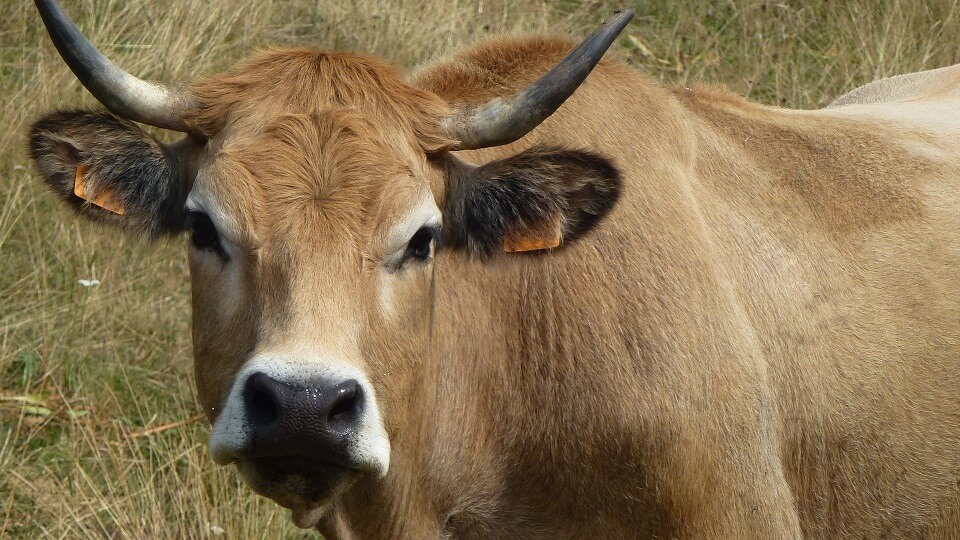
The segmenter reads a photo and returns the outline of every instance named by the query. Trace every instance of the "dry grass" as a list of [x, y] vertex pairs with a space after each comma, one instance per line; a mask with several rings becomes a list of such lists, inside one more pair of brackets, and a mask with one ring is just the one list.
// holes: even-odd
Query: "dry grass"
[[[223, 530], [226, 537], [299, 536], [283, 512], [243, 488], [234, 471], [215, 468], [204, 453], [208, 428], [202, 423], [188, 424], [147, 437], [129, 438], [135, 431], [196, 415], [190, 360], [188, 293], [185, 260], [180, 240], [149, 246], [77, 220], [45, 193], [26, 160], [24, 135], [31, 119], [52, 108], [94, 105], [53, 52], [30, 1], [10, 0], [0, 6], [0, 99], [4, 129], [0, 130], [0, 485], [0, 537], [203, 537]], [[638, 15], [618, 45], [641, 69], [668, 82], [718, 81], [761, 101], [795, 107], [818, 107], [838, 94], [875, 77], [958, 62], [959, 25], [955, 2], [899, 0], [813, 1], [718, 1], [638, 2]], [[524, 0], [405, 2], [393, 7], [370, 0], [318, 2], [266, 0], [74, 0], [65, 4], [90, 37], [123, 67], [145, 78], [181, 82], [227, 67], [257, 47], [269, 44], [295, 44], [371, 52], [406, 67], [438, 58], [489, 33], [552, 30], [580, 33], [614, 8], [604, 2]], [[101, 279], [99, 287], [83, 288], [78, 279]]]

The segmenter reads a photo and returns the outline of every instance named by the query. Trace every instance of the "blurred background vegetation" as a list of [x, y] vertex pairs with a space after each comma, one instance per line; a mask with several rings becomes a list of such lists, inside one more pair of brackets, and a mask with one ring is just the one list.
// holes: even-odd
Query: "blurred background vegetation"
[[[182, 239], [152, 245], [79, 220], [45, 193], [25, 154], [25, 136], [31, 120], [56, 108], [97, 106], [55, 54], [31, 1], [7, 0], [0, 5], [0, 449], [0, 537], [119, 538], [224, 536], [229, 538], [310, 536], [293, 528], [282, 509], [253, 495], [230, 469], [215, 468], [206, 455], [207, 425], [198, 419], [192, 380], [188, 275]], [[670, 85], [714, 81], [766, 104], [800, 108], [818, 108], [844, 92], [875, 78], [957, 63], [959, 28], [956, 2], [942, 0], [636, 1], [637, 16], [614, 47], [641, 71]], [[546, 32], [582, 36], [605, 16], [629, 2], [516, 0], [327, 0], [70, 0], [63, 3], [88, 36], [122, 67], [146, 79], [181, 83], [227, 68], [260, 46], [299, 45], [374, 53], [406, 69], [439, 59], [492, 33]]]

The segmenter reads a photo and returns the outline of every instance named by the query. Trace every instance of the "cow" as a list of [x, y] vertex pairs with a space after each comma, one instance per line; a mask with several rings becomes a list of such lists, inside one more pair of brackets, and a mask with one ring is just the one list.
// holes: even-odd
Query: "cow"
[[[36, 121], [29, 135], [32, 160], [48, 187], [81, 214], [148, 238], [189, 234], [196, 386], [212, 429], [209, 451], [216, 463], [235, 466], [254, 490], [291, 510], [294, 523], [333, 538], [948, 538], [960, 531], [960, 67], [911, 75], [853, 92], [823, 110], [790, 110], [758, 104], [714, 86], [668, 88], [618, 59], [600, 59], [633, 14], [618, 13], [580, 44], [543, 36], [489, 39], [407, 76], [370, 56], [302, 49], [272, 49], [229, 71], [178, 88], [149, 83], [120, 70], [85, 39], [54, 0], [35, 0], [50, 35], [68, 66], [109, 111], [56, 111]], [[162, 144], [135, 123], [186, 133], [178, 143]]]

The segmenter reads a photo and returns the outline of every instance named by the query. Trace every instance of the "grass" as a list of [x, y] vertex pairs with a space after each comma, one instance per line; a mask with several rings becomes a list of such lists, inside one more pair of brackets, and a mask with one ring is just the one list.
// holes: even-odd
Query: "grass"
[[[181, 239], [151, 245], [78, 220], [44, 192], [25, 155], [25, 134], [31, 120], [57, 107], [95, 106], [55, 54], [30, 1], [14, 0], [0, 5], [0, 105], [4, 129], [0, 130], [0, 537], [111, 538], [224, 536], [229, 538], [310, 536], [294, 529], [284, 511], [250, 493], [232, 469], [215, 468], [205, 453], [208, 428], [204, 422], [189, 422], [148, 437], [131, 437], [140, 430], [190, 419], [198, 409], [193, 393], [187, 272]], [[743, 2], [733, 0], [654, 2], [634, 2], [638, 14], [616, 46], [641, 70], [672, 85], [716, 81], [762, 102], [792, 107], [818, 107], [847, 90], [877, 77], [956, 63], [960, 57], [960, 27], [956, 2], [899, 0]], [[422, 3], [332, 0], [324, 2], [265, 0], [73, 0], [64, 3], [89, 37], [122, 66], [143, 78], [182, 82], [229, 66], [258, 47], [273, 44], [313, 46], [375, 53], [405, 68], [433, 61], [488, 34], [548, 30], [581, 35], [613, 9], [607, 2], [584, 0], [450, 0], [426, 9]], [[100, 279], [99, 287], [82, 287], [79, 279]]]

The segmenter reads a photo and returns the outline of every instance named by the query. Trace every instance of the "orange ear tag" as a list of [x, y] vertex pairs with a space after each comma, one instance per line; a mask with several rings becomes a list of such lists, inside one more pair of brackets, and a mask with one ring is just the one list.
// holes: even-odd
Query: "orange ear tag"
[[114, 193], [108, 189], [104, 189], [99, 197], [95, 198], [86, 195], [85, 182], [85, 176], [89, 167], [83, 164], [79, 164], [76, 169], [75, 184], [74, 191], [75, 195], [86, 201], [104, 209], [119, 215], [124, 215], [125, 209], [122, 201], [114, 197]]
[[559, 216], [554, 216], [549, 224], [545, 226], [517, 232], [512, 234], [505, 235], [504, 240], [504, 251], [508, 253], [534, 251], [555, 248], [559, 246], [561, 242], [562, 224]]

